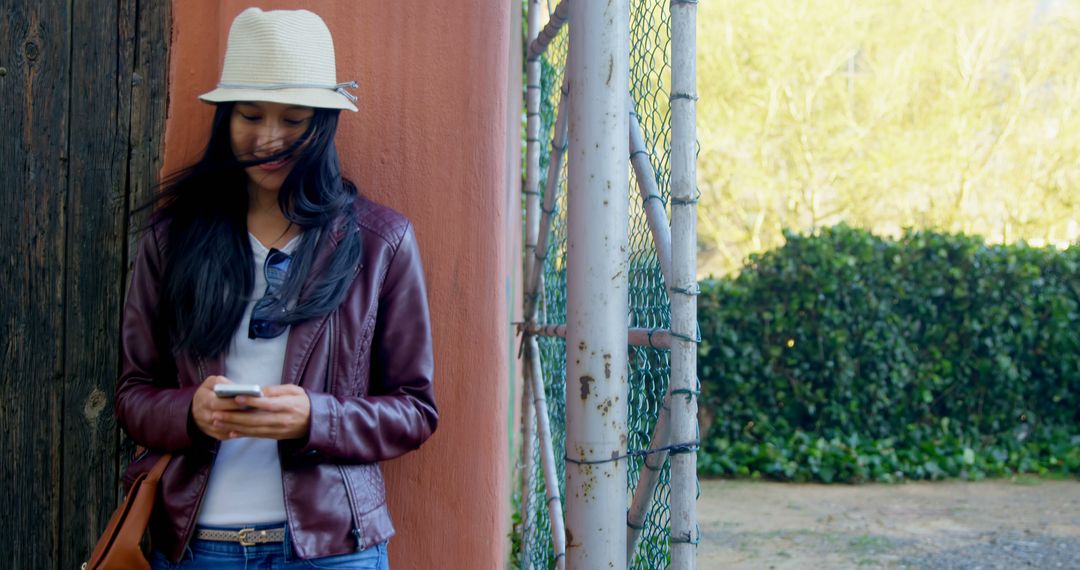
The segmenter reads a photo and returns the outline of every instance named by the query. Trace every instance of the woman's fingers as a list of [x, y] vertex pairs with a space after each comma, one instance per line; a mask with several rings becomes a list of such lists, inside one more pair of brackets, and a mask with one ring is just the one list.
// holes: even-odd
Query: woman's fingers
[[272, 412], [287, 411], [290, 407], [290, 400], [286, 397], [270, 397], [266, 396], [260, 397], [238, 396], [235, 400], [235, 404], [240, 408], [248, 408]]
[[309, 429], [310, 415], [310, 401], [306, 393], [302, 388], [292, 385], [263, 387], [264, 397], [241, 396], [207, 407], [205, 427], [193, 405], [193, 412], [200, 427], [205, 432], [215, 437], [219, 434], [224, 435], [218, 439], [241, 437], [262, 437], [276, 439], [293, 439], [306, 435]]
[[272, 439], [286, 439], [283, 437], [279, 437], [282, 433], [280, 428], [262, 427], [248, 427], [241, 430], [233, 430], [228, 432], [228, 438], [249, 437], [256, 437]]
[[214, 413], [212, 419], [214, 426], [223, 429], [232, 429], [238, 427], [245, 427], [267, 425], [276, 422], [276, 414], [250, 410], [248, 411], [241, 411], [229, 412], [223, 411]]
[[219, 397], [215, 395], [214, 400], [211, 401], [209, 405], [212, 411], [237, 411], [245, 409], [245, 405], [237, 401], [236, 398], [227, 398]]
[[254, 410], [235, 412], [218, 412], [214, 414], [213, 426], [215, 430], [227, 432], [233, 437], [267, 437], [277, 439], [289, 439], [301, 437], [307, 433], [308, 428], [308, 415], [298, 410], [292, 409], [280, 412]]
[[294, 396], [305, 395], [306, 393], [303, 388], [296, 385], [288, 384], [282, 385], [263, 386], [263, 394], [267, 397]]
[[253, 410], [228, 412], [229, 411], [215, 412], [213, 416], [214, 426], [230, 430], [238, 428], [287, 428], [299, 422], [300, 414], [294, 410], [288, 408], [281, 411]]
[[221, 402], [222, 398], [218, 398], [213, 391], [213, 386], [230, 382], [225, 376], [214, 375], [206, 377], [193, 396], [190, 414], [196, 425], [202, 432], [211, 437], [219, 440], [227, 438], [227, 433], [214, 428], [212, 417], [215, 410], [223, 406], [236, 408], [234, 404]]

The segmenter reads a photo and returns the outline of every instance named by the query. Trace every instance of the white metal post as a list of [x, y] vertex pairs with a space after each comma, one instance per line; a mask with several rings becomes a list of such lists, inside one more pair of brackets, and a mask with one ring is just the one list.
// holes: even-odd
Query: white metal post
[[629, 150], [629, 157], [634, 170], [648, 224], [650, 229], [665, 285], [671, 284], [671, 235], [670, 228], [657, 185], [655, 173], [645, 146], [640, 123], [636, 114], [631, 107], [629, 118], [630, 125]]
[[568, 0], [562, 0], [551, 14], [548, 22], [538, 35], [530, 35], [528, 54], [530, 58], [536, 57], [537, 58], [545, 52], [549, 44], [558, 34], [562, 27], [566, 22], [568, 15]]
[[[539, 226], [540, 206], [538, 182], [539, 174], [540, 143], [539, 136], [540, 126], [541, 72], [540, 54], [528, 56], [526, 64], [526, 179], [523, 193], [526, 197], [526, 249], [524, 273], [526, 277], [530, 275], [535, 258], [531, 254], [535, 249]], [[528, 41], [534, 41], [540, 29], [541, 7], [540, 0], [528, 0], [527, 27]]]
[[547, 254], [548, 240], [551, 233], [552, 219], [556, 212], [556, 206], [560, 187], [562, 168], [567, 142], [568, 73], [565, 73], [561, 90], [562, 96], [559, 103], [549, 158], [548, 173], [540, 219], [537, 225], [538, 234], [532, 234], [534, 247], [531, 273], [526, 274], [525, 291], [533, 294], [527, 294], [524, 306], [525, 321], [535, 322], [542, 288], [543, 262]]
[[697, 0], [671, 0], [672, 87], [671, 92], [671, 140], [672, 280], [670, 284], [672, 348], [671, 355], [670, 405], [671, 439], [674, 445], [686, 445], [681, 449], [671, 451], [670, 534], [671, 568], [678, 570], [694, 569], [696, 565], [696, 548], [699, 538], [696, 510], [697, 485], [696, 454], [698, 439], [696, 361], [697, 352], [696, 211], [696, 72], [695, 61]]
[[[553, 448], [546, 397], [544, 391], [543, 370], [537, 341], [534, 335], [526, 333], [524, 346], [525, 352], [526, 379], [532, 398], [531, 417], [536, 419], [547, 501], [556, 569], [564, 570], [566, 561], [565, 555], [566, 535], [558, 478], [555, 466], [555, 453]], [[544, 198], [543, 214], [530, 236], [535, 254], [529, 254], [532, 272], [527, 277], [526, 285], [525, 316], [527, 323], [535, 323], [539, 306], [539, 299], [543, 285], [543, 254], [547, 249], [547, 238], [550, 233], [551, 220], [559, 184], [562, 161], [566, 145], [566, 80], [564, 76], [563, 98], [560, 102], [552, 146], [548, 180]], [[538, 164], [529, 164], [530, 167], [538, 168]]]
[[[646, 456], [642, 466], [627, 516], [627, 556], [628, 564], [632, 563], [638, 541], [644, 526], [644, 521], [651, 507], [662, 469], [668, 457], [667, 451], [657, 451]], [[670, 431], [670, 395], [665, 395], [650, 443], [650, 449], [660, 449], [668, 446]]]
[[520, 449], [521, 453], [521, 485], [520, 502], [521, 518], [520, 569], [527, 570], [532, 569], [531, 556], [529, 549], [529, 535], [534, 532], [535, 520], [535, 504], [533, 499], [535, 464], [534, 460], [535, 450], [535, 432], [536, 420], [531, 387], [531, 372], [527, 360], [523, 369], [523, 382], [521, 412], [521, 427], [522, 437]]
[[[534, 259], [530, 248], [535, 249], [539, 222], [539, 196], [537, 191], [540, 149], [539, 140], [541, 91], [540, 86], [541, 66], [538, 55], [526, 60], [526, 111], [527, 115], [526, 138], [526, 178], [523, 193], [526, 197], [525, 248], [523, 274], [527, 277], [530, 273]], [[522, 455], [521, 506], [522, 520], [520, 562], [522, 570], [532, 569], [529, 549], [530, 535], [535, 532], [535, 505], [533, 501], [535, 466], [534, 461], [536, 417], [530, 378], [531, 365], [526, 354], [523, 366], [524, 381], [521, 413], [522, 429]], [[540, 31], [541, 13], [540, 0], [529, 0], [527, 7], [527, 42], [533, 42]], [[526, 283], [524, 305], [528, 307], [530, 290]]]
[[545, 396], [542, 367], [537, 340], [532, 336], [527, 339], [525, 347], [532, 370], [528, 377], [530, 381], [540, 439], [541, 460], [544, 476], [546, 496], [546, 505], [548, 510], [552, 536], [553, 554], [556, 570], [566, 570], [566, 536], [563, 511], [555, 462], [555, 457], [549, 420], [549, 414]]
[[569, 569], [626, 568], [625, 516], [627, 505], [627, 446], [628, 210], [629, 163], [626, 150], [628, 138], [629, 32], [629, 0], [591, 1], [583, 0], [570, 3], [568, 70], [570, 77], [568, 175], [567, 311], [566, 442], [567, 552]]

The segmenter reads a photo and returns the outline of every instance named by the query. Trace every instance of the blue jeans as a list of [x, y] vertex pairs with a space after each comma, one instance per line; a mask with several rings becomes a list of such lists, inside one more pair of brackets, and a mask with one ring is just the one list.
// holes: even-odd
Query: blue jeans
[[[258, 544], [253, 546], [244, 546], [234, 542], [212, 541], [193, 539], [178, 565], [171, 563], [164, 554], [155, 550], [152, 554], [150, 561], [153, 570], [179, 569], [184, 570], [291, 570], [326, 569], [389, 570], [386, 542], [376, 545], [361, 551], [307, 560], [298, 559], [291, 549], [291, 539], [287, 530], [285, 540], [279, 543]], [[256, 529], [282, 527], [282, 524], [270, 525], [254, 525]]]

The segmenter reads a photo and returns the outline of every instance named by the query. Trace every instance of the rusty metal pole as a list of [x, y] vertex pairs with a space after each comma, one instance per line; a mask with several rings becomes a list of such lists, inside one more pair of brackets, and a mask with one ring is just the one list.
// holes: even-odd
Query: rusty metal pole
[[627, 441], [628, 215], [629, 162], [626, 149], [629, 135], [628, 96], [629, 74], [629, 0], [575, 1], [570, 3], [568, 71], [571, 78], [569, 98], [567, 303], [566, 446], [567, 552], [568, 568], [626, 568]]

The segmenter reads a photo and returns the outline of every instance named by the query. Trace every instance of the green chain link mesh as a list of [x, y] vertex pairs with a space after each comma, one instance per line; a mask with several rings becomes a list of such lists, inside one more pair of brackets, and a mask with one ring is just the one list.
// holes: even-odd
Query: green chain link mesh
[[[630, 28], [630, 91], [665, 208], [668, 204], [670, 135], [668, 92], [670, 81], [670, 14], [668, 0], [631, 0]], [[668, 329], [670, 325], [670, 307], [658, 259], [633, 173], [630, 184], [629, 327]], [[668, 350], [630, 346], [628, 359], [629, 397], [628, 450], [648, 450], [670, 375]], [[512, 555], [514, 566], [542, 570], [556, 567], [538, 441], [534, 441], [533, 505], [534, 509], [531, 526], [519, 525]], [[544, 281], [538, 323], [566, 323], [566, 167], [564, 162], [561, 188], [543, 273]], [[539, 341], [551, 430], [559, 479], [560, 497], [565, 494], [564, 454], [565, 444], [565, 340], [557, 337], [539, 337]], [[540, 191], [546, 178], [567, 53], [569, 23], [552, 41], [542, 60]], [[638, 569], [666, 568], [669, 564], [669, 498], [670, 464], [665, 462], [631, 568]], [[628, 459], [628, 502], [636, 486], [645, 458], [636, 455]], [[525, 565], [521, 559], [520, 544], [525, 545]], [[624, 518], [625, 512], [612, 515]], [[518, 521], [526, 520], [519, 512]], [[516, 497], [520, 509], [521, 497]]]

